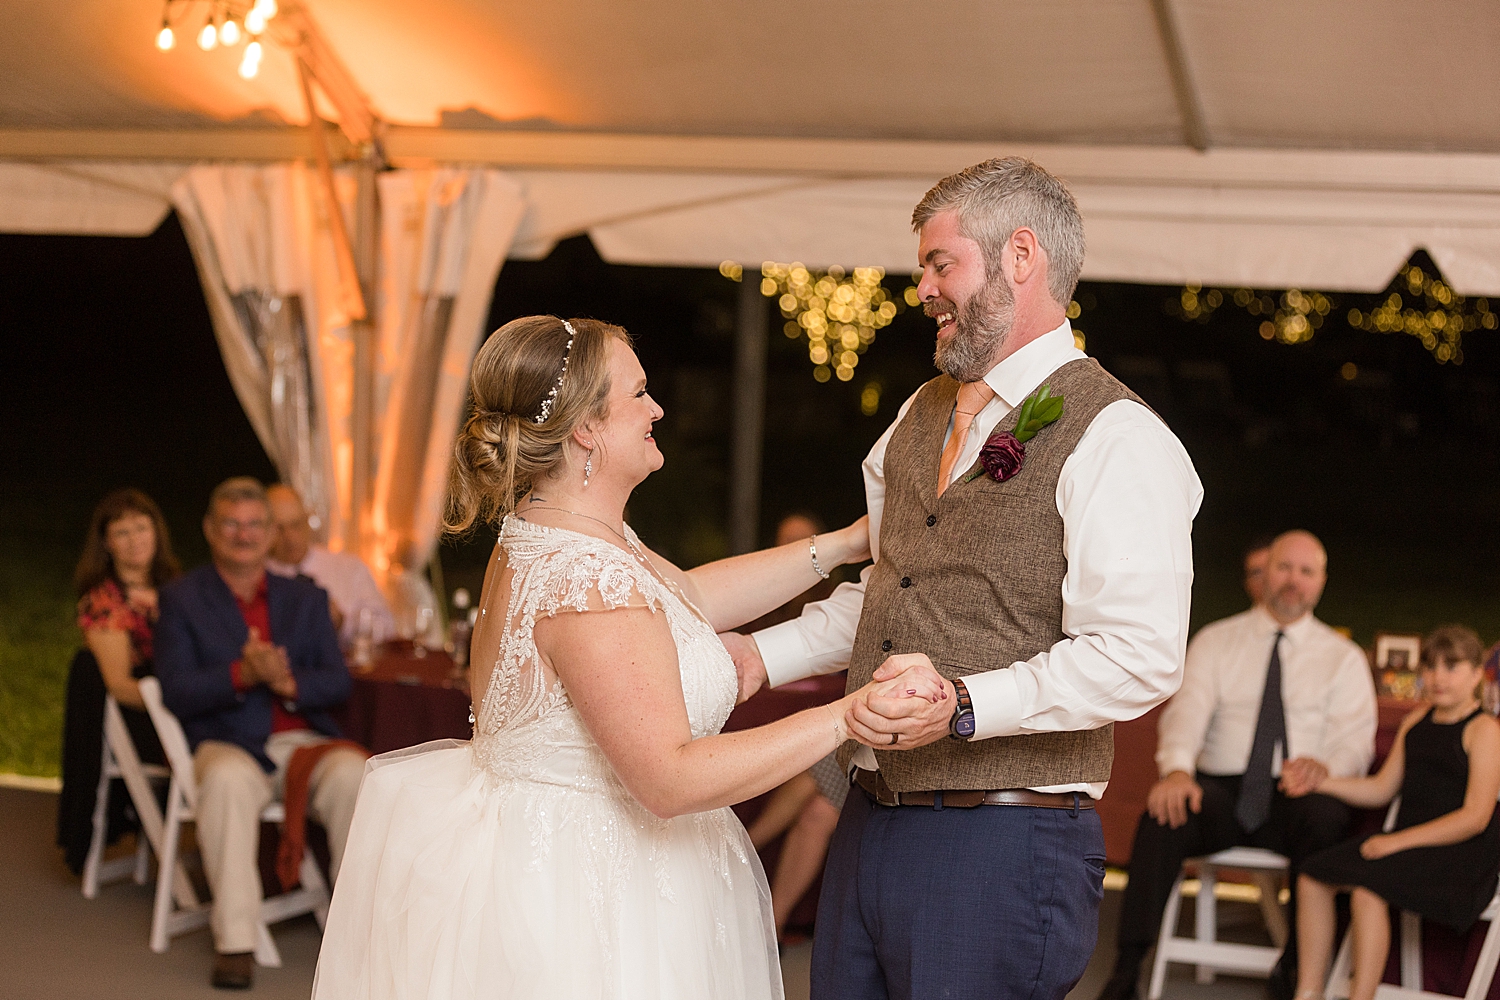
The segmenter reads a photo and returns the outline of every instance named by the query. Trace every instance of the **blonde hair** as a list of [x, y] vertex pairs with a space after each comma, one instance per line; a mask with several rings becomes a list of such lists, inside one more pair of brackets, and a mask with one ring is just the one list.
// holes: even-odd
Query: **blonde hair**
[[[631, 343], [624, 328], [594, 320], [571, 319], [573, 345], [568, 351], [569, 333], [561, 319], [551, 316], [528, 316], [511, 321], [490, 335], [477, 353], [470, 376], [471, 415], [457, 436], [443, 528], [453, 534], [468, 532], [477, 522], [494, 523], [513, 511], [519, 499], [567, 462], [566, 442], [581, 424], [606, 416], [610, 389], [609, 362], [611, 340]], [[559, 388], [544, 422], [535, 422], [555, 384]]]
[[1049, 293], [1058, 304], [1067, 304], [1075, 291], [1085, 254], [1084, 228], [1075, 199], [1061, 181], [1036, 163], [1021, 157], [992, 158], [944, 178], [929, 190], [915, 208], [912, 217], [913, 231], [918, 231], [939, 212], [955, 210], [961, 233], [979, 244], [990, 279], [997, 277], [1006, 244], [1019, 228], [1029, 228], [1047, 255]]

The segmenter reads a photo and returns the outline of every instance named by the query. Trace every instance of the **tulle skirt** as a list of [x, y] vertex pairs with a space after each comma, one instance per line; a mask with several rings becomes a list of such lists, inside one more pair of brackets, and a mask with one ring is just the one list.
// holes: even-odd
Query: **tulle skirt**
[[591, 791], [543, 780], [497, 779], [476, 765], [468, 743], [445, 741], [374, 758], [363, 782], [326, 927], [313, 992], [314, 1000], [469, 1000], [481, 998], [759, 1000], [783, 997], [767, 881], [742, 827], [728, 809], [659, 821], [615, 787]]

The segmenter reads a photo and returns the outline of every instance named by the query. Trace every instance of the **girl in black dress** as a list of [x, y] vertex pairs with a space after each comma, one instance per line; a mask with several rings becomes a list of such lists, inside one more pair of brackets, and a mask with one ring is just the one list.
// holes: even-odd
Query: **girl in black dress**
[[1470, 629], [1446, 625], [1425, 638], [1422, 653], [1424, 689], [1428, 702], [1404, 718], [1390, 754], [1378, 774], [1363, 778], [1326, 778], [1314, 790], [1361, 808], [1383, 807], [1400, 791], [1401, 802], [1394, 830], [1334, 846], [1307, 858], [1298, 882], [1299, 1000], [1322, 997], [1335, 933], [1335, 895], [1341, 891], [1351, 891], [1353, 962], [1350, 1000], [1371, 1000], [1382, 977], [1390, 944], [1389, 904], [1463, 931], [1477, 919], [1494, 895], [1500, 869], [1500, 818], [1494, 809], [1500, 788], [1500, 723], [1481, 711], [1478, 690], [1483, 678], [1480, 641]]

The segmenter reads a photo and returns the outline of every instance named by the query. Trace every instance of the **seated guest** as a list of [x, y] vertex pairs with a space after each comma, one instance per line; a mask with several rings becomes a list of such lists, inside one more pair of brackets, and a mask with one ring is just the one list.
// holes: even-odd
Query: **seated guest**
[[299, 493], [285, 484], [275, 484], [266, 490], [272, 513], [274, 531], [267, 570], [282, 577], [307, 576], [328, 593], [330, 614], [343, 646], [347, 648], [353, 644], [362, 613], [368, 610], [372, 642], [379, 643], [392, 636], [395, 630], [390, 608], [365, 564], [354, 554], [332, 552], [314, 542], [308, 514]]
[[[263, 485], [252, 478], [230, 478], [213, 491], [203, 525], [212, 561], [162, 589], [156, 641], [156, 666], [166, 705], [178, 717], [192, 747], [198, 783], [197, 836], [213, 898], [211, 923], [217, 955], [212, 980], [217, 987], [249, 987], [262, 893], [258, 864], [259, 816], [264, 807], [281, 797], [293, 754], [338, 737], [338, 729], [328, 711], [346, 700], [351, 685], [329, 614], [326, 593], [306, 578], [286, 579], [265, 573], [271, 534], [270, 510]], [[333, 878], [337, 877], [364, 765], [364, 754], [339, 743], [315, 763], [308, 785], [307, 814], [327, 828]]]
[[1385, 807], [1399, 791], [1401, 802], [1393, 831], [1347, 841], [1306, 859], [1298, 885], [1299, 967], [1297, 997], [1322, 999], [1335, 932], [1335, 895], [1343, 889], [1351, 891], [1351, 934], [1354, 961], [1349, 1000], [1372, 1000], [1385, 970], [1390, 942], [1389, 907], [1394, 906], [1466, 933], [1492, 900], [1500, 873], [1500, 821], [1495, 808], [1500, 786], [1500, 725], [1480, 707], [1479, 688], [1484, 676], [1480, 641], [1472, 629], [1448, 625], [1427, 636], [1422, 649], [1424, 692], [1428, 701], [1404, 718], [1390, 754], [1379, 772], [1372, 777], [1325, 777], [1304, 787], [1359, 808]]
[[[1142, 958], [1157, 938], [1165, 904], [1184, 860], [1241, 844], [1265, 848], [1289, 857], [1295, 898], [1297, 876], [1306, 857], [1341, 840], [1351, 819], [1348, 807], [1328, 795], [1307, 793], [1327, 777], [1348, 778], [1364, 775], [1373, 757], [1377, 712], [1372, 677], [1363, 651], [1312, 615], [1326, 583], [1326, 554], [1319, 540], [1303, 530], [1281, 534], [1272, 544], [1262, 605], [1203, 627], [1188, 645], [1183, 684], [1160, 717], [1157, 763], [1160, 779], [1148, 794], [1147, 811], [1138, 824], [1119, 922], [1117, 963], [1101, 996], [1113, 1000], [1135, 996]], [[1295, 931], [1269, 984], [1274, 995], [1290, 995], [1295, 966]]]
[[[159, 764], [164, 758], [141, 699], [137, 679], [152, 673], [153, 629], [157, 617], [158, 587], [179, 575], [179, 568], [161, 512], [150, 498], [137, 489], [120, 489], [106, 495], [95, 508], [74, 579], [80, 599], [77, 619], [85, 646], [74, 659], [68, 678], [63, 740], [63, 787], [59, 799], [57, 843], [64, 848], [66, 862], [75, 873], [81, 873], [89, 850], [101, 762], [105, 693], [114, 695], [142, 760]], [[109, 806], [109, 842], [135, 826], [127, 793], [121, 785], [111, 790]]]
[[1263, 535], [1255, 538], [1244, 550], [1243, 565], [1244, 574], [1243, 587], [1253, 606], [1263, 604], [1266, 570], [1270, 557], [1270, 551], [1274, 538], [1270, 535]]

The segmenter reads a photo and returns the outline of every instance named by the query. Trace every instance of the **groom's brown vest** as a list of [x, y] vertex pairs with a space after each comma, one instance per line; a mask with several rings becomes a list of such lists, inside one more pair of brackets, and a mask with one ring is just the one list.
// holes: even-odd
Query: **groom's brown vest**
[[[889, 654], [923, 652], [948, 679], [1023, 662], [1063, 640], [1061, 589], [1067, 567], [1056, 493], [1061, 468], [1096, 415], [1114, 401], [1138, 398], [1090, 358], [1064, 364], [1046, 380], [1053, 396], [1065, 396], [1064, 414], [1026, 443], [1022, 470], [1002, 484], [983, 474], [959, 477], [938, 499], [936, 492], [940, 457], [958, 388], [958, 382], [943, 375], [922, 386], [891, 438], [884, 462], [886, 493], [879, 537], [879, 558], [868, 581], [848, 675], [849, 692], [863, 686]], [[876, 751], [885, 782], [896, 791], [1023, 788], [1109, 780], [1113, 754], [1112, 725], [1096, 729], [961, 741], [946, 738], [911, 751]], [[1019, 406], [998, 424], [995, 431], [1014, 430]], [[857, 745], [850, 741], [840, 750], [839, 761], [846, 769]]]

